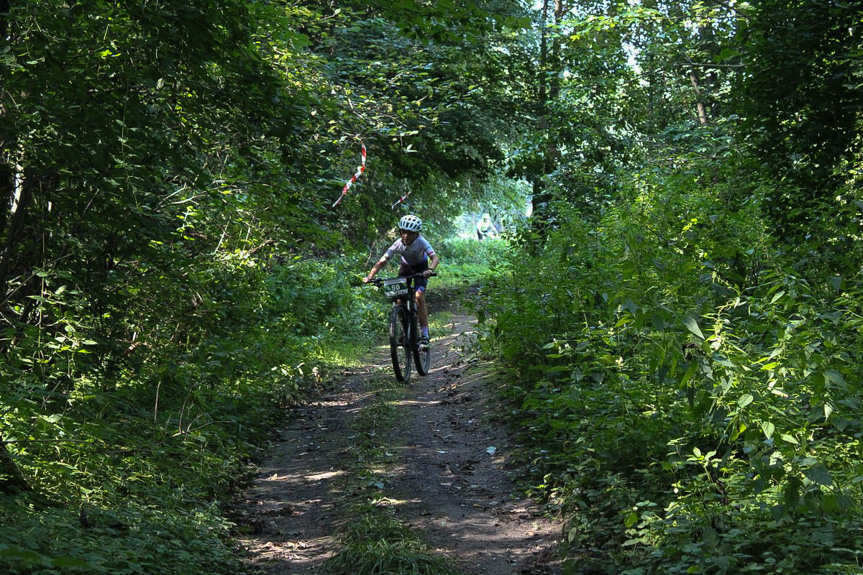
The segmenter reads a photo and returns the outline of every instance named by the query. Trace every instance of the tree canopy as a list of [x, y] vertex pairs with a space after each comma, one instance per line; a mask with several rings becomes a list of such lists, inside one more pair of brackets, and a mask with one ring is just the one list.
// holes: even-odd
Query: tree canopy
[[[348, 284], [383, 248], [400, 214], [417, 212], [455, 258], [479, 249], [448, 244], [464, 218], [489, 211], [504, 225], [507, 249], [475, 305], [487, 331], [483, 346], [511, 375], [509, 394], [540, 445], [534, 467], [571, 515], [568, 538], [574, 570], [611, 559], [621, 572], [746, 572], [840, 572], [858, 560], [860, 484], [860, 249], [863, 7], [839, 0], [546, 0], [328, 1], [218, 0], [0, 0], [0, 192], [5, 199], [0, 224], [0, 517], [33, 528], [29, 543], [9, 528], [0, 528], [0, 558], [22, 573], [85, 564], [91, 571], [172, 573], [233, 571], [224, 521], [206, 502], [223, 497], [283, 406], [297, 399], [335, 360], [326, 351], [349, 346], [342, 325], [355, 325], [358, 338], [374, 334], [381, 311]], [[102, 540], [134, 522], [140, 538], [102, 553], [59, 536], [71, 525]], [[197, 528], [216, 533], [219, 552], [160, 566], [152, 546], [213, 545]], [[365, 146], [366, 168], [335, 207], [346, 180], [356, 172]], [[169, 514], [154, 512], [153, 500], [177, 499]], [[803, 553], [794, 541], [800, 535], [818, 542]], [[600, 510], [593, 521], [583, 505]]]

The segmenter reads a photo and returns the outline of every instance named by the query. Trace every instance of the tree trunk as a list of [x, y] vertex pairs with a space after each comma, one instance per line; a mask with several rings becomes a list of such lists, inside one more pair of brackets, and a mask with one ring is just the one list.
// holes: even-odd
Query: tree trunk
[[703, 100], [699, 77], [695, 67], [690, 67], [690, 79], [694, 89], [696, 97], [696, 107], [700, 125], [705, 126], [708, 124], [708, 116], [706, 111], [706, 107]]
[[9, 23], [11, 7], [11, 3], [10, 0], [0, 0], [0, 40], [8, 39], [9, 33]]
[[[543, 157], [543, 174], [535, 178], [533, 182], [534, 204], [540, 213], [546, 208], [551, 200], [551, 195], [545, 188], [542, 176], [550, 174], [556, 169], [560, 155], [560, 151], [554, 134], [548, 134], [549, 122], [547, 116], [549, 112], [549, 103], [560, 97], [561, 40], [556, 32], [550, 39], [550, 23], [559, 24], [565, 11], [563, 0], [543, 0], [542, 15], [542, 24], [540, 51], [539, 103], [540, 115], [540, 129], [546, 141]], [[540, 214], [538, 219], [543, 219]]]
[[543, 0], [541, 27], [540, 59], [539, 74], [539, 103], [541, 112], [543, 115], [543, 122], [546, 108], [547, 98], [547, 78], [548, 56], [548, 14], [549, 0]]
[[13, 457], [7, 448], [2, 435], [0, 435], [0, 493], [7, 494], [15, 494], [24, 492], [32, 489], [23, 476], [15, 463]]
[[32, 197], [33, 179], [32, 174], [24, 174], [23, 180], [17, 178], [20, 176], [16, 174], [14, 187], [12, 191], [11, 206], [6, 221], [6, 236], [4, 244], [0, 250], [0, 294], [5, 294], [13, 260], [15, 247], [24, 228], [26, 212]]

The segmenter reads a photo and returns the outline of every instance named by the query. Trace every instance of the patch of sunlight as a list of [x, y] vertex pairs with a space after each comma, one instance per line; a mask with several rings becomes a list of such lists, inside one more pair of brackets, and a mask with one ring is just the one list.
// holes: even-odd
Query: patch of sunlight
[[410, 504], [415, 504], [421, 502], [421, 499], [417, 498], [411, 499], [397, 499], [389, 497], [383, 497], [374, 500], [373, 504], [380, 507], [393, 507]]
[[323, 481], [346, 474], [342, 469], [338, 471], [331, 471], [307, 474], [299, 473], [285, 474], [281, 475], [277, 473], [266, 478], [263, 483], [275, 482], [280, 483], [295, 483], [319, 481]]
[[326, 480], [341, 476], [346, 474], [346, 471], [342, 470], [332, 471], [326, 472], [307, 475], [304, 478], [305, 480], [310, 482]]
[[391, 402], [392, 405], [397, 406], [420, 406], [439, 405], [441, 402], [438, 400], [430, 400], [408, 399], [396, 400], [398, 401]]

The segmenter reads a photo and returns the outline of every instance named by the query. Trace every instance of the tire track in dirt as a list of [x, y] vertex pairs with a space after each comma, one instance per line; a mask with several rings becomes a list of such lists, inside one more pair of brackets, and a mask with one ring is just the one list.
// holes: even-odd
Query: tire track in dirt
[[[519, 497], [508, 468], [509, 438], [506, 430], [491, 417], [496, 398], [484, 371], [472, 368], [462, 349], [470, 346], [474, 322], [466, 316], [452, 316], [452, 334], [433, 340], [432, 371], [423, 379], [414, 374], [399, 401], [399, 422], [387, 432], [388, 446], [396, 461], [386, 478], [385, 495], [399, 502], [395, 509], [397, 517], [412, 527], [432, 549], [451, 558], [455, 565], [467, 575], [560, 574], [556, 550], [561, 525], [544, 517], [541, 508], [528, 499]], [[353, 468], [351, 423], [371, 397], [366, 382], [389, 366], [388, 350], [382, 350], [378, 365], [344, 374], [344, 380], [315, 400], [292, 410], [290, 421], [267, 460], [260, 465], [258, 475], [235, 514], [249, 566], [266, 575], [321, 574], [321, 564], [337, 549], [334, 535], [351, 502], [346, 476]]]

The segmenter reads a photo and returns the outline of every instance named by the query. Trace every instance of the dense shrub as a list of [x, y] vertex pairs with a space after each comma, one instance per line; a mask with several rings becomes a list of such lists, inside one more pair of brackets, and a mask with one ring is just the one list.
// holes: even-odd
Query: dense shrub
[[808, 273], [777, 257], [760, 225], [757, 209], [727, 209], [719, 194], [693, 196], [667, 188], [588, 221], [561, 207], [566, 216], [538, 242], [526, 233], [523, 239], [534, 244], [534, 258], [514, 250], [502, 278], [490, 278], [485, 289], [486, 348], [509, 366], [511, 384], [505, 392], [516, 408], [513, 416], [534, 448], [526, 455], [546, 495], [558, 499], [569, 518], [570, 570], [638, 573], [847, 572], [856, 568], [861, 540], [860, 438], [861, 426], [860, 367], [860, 279]]
[[[6, 445], [30, 490], [4, 496], [0, 506], [0, 560], [8, 573], [52, 573], [62, 565], [89, 573], [234, 573], [239, 568], [222, 504], [247, 477], [250, 461], [265, 447], [284, 414], [284, 408], [309, 392], [334, 364], [343, 365], [366, 348], [367, 337], [383, 324], [383, 307], [372, 292], [352, 288], [345, 280], [357, 265], [349, 257], [335, 260], [299, 260], [272, 268], [226, 265], [216, 280], [204, 277], [200, 293], [219, 293], [207, 301], [207, 314], [219, 320], [175, 345], [160, 338], [158, 328], [141, 335], [141, 343], [109, 371], [75, 377], [73, 386], [62, 394], [17, 379], [17, 396], [3, 398], [12, 407], [1, 414]], [[4, 366], [6, 376], [15, 377], [11, 365]]]

